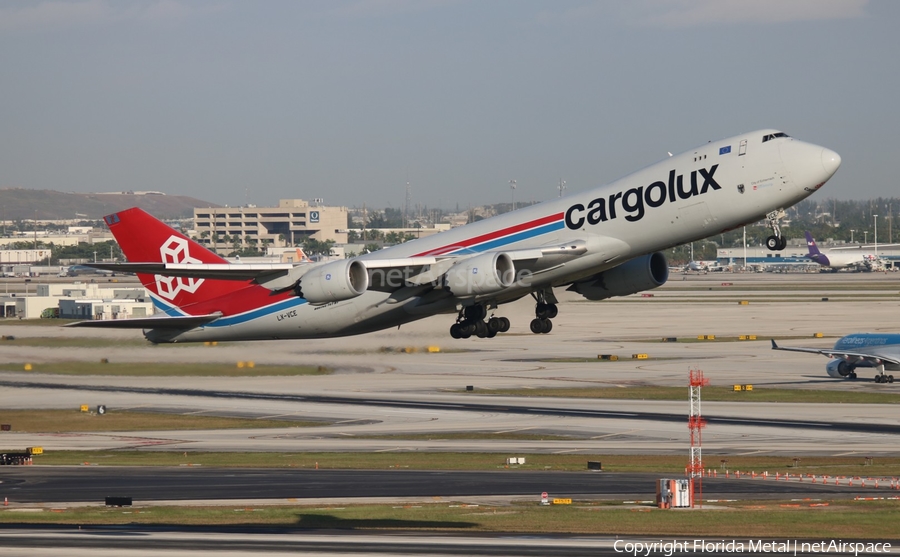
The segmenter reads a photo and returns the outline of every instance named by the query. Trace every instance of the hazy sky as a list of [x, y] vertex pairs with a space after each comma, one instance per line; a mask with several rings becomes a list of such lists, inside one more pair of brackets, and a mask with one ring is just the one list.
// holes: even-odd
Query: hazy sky
[[159, 190], [225, 204], [272, 204], [280, 198], [325, 198], [327, 204], [402, 207], [408, 175], [413, 202], [447, 208], [510, 201], [509, 180], [517, 180], [516, 200], [555, 198], [559, 179], [566, 180], [569, 194], [606, 183], [676, 152], [713, 140], [769, 126], [833, 149], [843, 156], [843, 167], [816, 198], [860, 199], [900, 195], [896, 180], [900, 135], [900, 2], [881, 0], [681, 0], [566, 1], [366, 0], [357, 1], [5, 0], [0, 9], [0, 186], [75, 191]]

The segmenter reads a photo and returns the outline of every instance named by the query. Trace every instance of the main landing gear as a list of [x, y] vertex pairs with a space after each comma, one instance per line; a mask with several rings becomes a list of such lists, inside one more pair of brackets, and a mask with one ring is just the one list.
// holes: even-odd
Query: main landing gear
[[786, 216], [783, 210], [779, 209], [766, 214], [767, 224], [772, 229], [774, 234], [766, 238], [766, 247], [771, 251], [780, 251], [785, 249], [787, 244], [787, 240], [781, 233], [779, 221]]
[[480, 338], [492, 338], [499, 333], [508, 331], [510, 327], [510, 320], [504, 317], [497, 317], [491, 316], [486, 322], [487, 312], [487, 307], [481, 303], [463, 308], [460, 312], [456, 323], [450, 327], [450, 331], [451, 337], [455, 339], [468, 338], [474, 335]]
[[557, 301], [551, 289], [547, 289], [531, 293], [536, 302], [535, 312], [536, 318], [531, 321], [530, 326], [531, 332], [535, 334], [548, 334], [552, 329], [552, 323], [551, 319], [556, 317], [558, 313]]

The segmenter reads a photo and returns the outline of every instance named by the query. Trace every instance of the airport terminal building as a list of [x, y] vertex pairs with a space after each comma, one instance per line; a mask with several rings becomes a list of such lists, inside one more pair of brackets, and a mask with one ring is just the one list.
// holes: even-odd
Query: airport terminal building
[[255, 245], [262, 249], [268, 245], [276, 247], [293, 246], [303, 243], [307, 238], [323, 241], [331, 240], [339, 244], [347, 244], [348, 208], [323, 206], [320, 199], [312, 203], [301, 199], [284, 199], [279, 201], [278, 206], [265, 208], [249, 205], [244, 207], [194, 208], [194, 228], [197, 235], [195, 240], [211, 249], [231, 250], [236, 246], [247, 248]]

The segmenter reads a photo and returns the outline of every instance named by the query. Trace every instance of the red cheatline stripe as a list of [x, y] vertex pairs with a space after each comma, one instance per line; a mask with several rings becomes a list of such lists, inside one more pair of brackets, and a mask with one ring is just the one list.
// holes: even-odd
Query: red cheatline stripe
[[534, 228], [557, 221], [563, 218], [563, 213], [558, 213], [531, 221], [512, 226], [485, 234], [456, 243], [413, 255], [413, 257], [426, 256], [441, 255], [454, 250], [467, 247], [485, 242], [501, 237], [520, 232], [527, 229]]

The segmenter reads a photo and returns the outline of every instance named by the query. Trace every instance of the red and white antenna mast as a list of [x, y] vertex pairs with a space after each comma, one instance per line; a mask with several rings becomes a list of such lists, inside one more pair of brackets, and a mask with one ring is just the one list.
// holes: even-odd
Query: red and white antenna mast
[[697, 501], [702, 501], [702, 478], [704, 469], [702, 462], [702, 429], [707, 424], [701, 414], [701, 387], [709, 384], [709, 380], [704, 379], [702, 370], [691, 369], [689, 373], [690, 395], [690, 413], [688, 422], [690, 433], [690, 460], [687, 470], [687, 474], [692, 480], [691, 507], [694, 507], [694, 488], [698, 494]]

